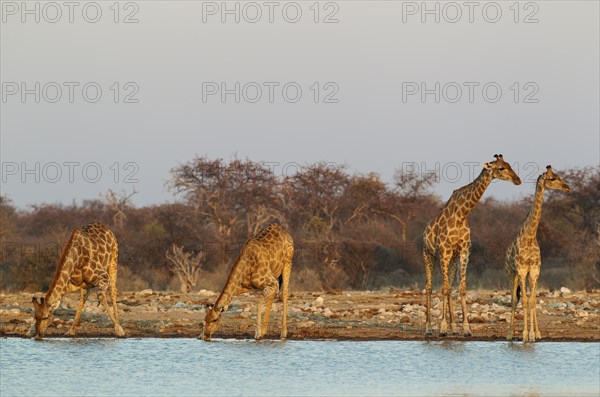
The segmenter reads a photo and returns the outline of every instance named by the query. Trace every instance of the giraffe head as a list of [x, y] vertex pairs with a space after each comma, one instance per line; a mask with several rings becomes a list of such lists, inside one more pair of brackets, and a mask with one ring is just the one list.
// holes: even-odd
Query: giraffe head
[[566, 192], [570, 192], [571, 190], [569, 186], [555, 173], [550, 165], [546, 166], [546, 171], [540, 176], [543, 180], [545, 188], [558, 190]]
[[34, 335], [36, 340], [41, 340], [52, 319], [53, 312], [52, 308], [47, 305], [46, 297], [37, 298], [39, 297], [33, 296], [32, 300], [34, 307], [35, 326], [34, 331], [35, 331]]
[[206, 304], [206, 314], [205, 319], [203, 323], [203, 332], [202, 339], [206, 341], [211, 341], [211, 335], [217, 330], [220, 325], [222, 314], [226, 309], [225, 307], [216, 307], [212, 304]]
[[522, 182], [518, 176], [512, 169], [509, 163], [504, 161], [502, 154], [496, 154], [493, 156], [497, 159], [491, 162], [487, 162], [483, 164], [484, 168], [488, 170], [491, 174], [493, 178], [512, 182], [515, 185], [520, 185]]

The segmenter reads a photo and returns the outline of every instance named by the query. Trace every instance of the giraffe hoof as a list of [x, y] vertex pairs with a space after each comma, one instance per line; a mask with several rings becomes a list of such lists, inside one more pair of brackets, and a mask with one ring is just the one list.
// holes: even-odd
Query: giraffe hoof
[[119, 326], [115, 328], [115, 335], [118, 337], [125, 337], [125, 333], [122, 327], [119, 324]]
[[425, 326], [425, 335], [427, 336], [431, 336], [433, 335], [433, 331], [431, 326], [429, 322], [427, 322]]
[[446, 323], [442, 323], [440, 327], [439, 335], [442, 336], [446, 336], [448, 333], [448, 328]]
[[451, 335], [459, 335], [459, 331], [457, 325], [454, 323], [452, 323], [451, 326]]
[[529, 342], [535, 342], [536, 339], [534, 334], [532, 333], [530, 333]]
[[464, 326], [463, 327], [463, 335], [466, 337], [471, 337], [472, 335], [472, 330], [471, 332], [470, 328], [468, 324]]

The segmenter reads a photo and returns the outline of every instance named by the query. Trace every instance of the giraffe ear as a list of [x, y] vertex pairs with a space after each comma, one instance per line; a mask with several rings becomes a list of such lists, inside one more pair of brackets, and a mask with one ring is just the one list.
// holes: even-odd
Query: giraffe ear
[[485, 162], [482, 164], [485, 169], [491, 169], [492, 166], [491, 165], [489, 162]]
[[225, 307], [221, 307], [220, 310], [221, 313], [225, 311], [227, 309]]

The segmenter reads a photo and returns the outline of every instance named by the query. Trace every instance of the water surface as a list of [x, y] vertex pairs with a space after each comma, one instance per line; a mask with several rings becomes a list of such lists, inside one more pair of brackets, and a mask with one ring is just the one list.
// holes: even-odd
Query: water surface
[[342, 342], [322, 341], [246, 341], [220, 340], [205, 342], [193, 339], [49, 339], [39, 342], [28, 339], [6, 338], [0, 340], [0, 396], [34, 395], [39, 396], [217, 396], [247, 395], [252, 396], [291, 395], [295, 396], [380, 395], [408, 396], [423, 395], [503, 395], [600, 396], [600, 343], [535, 343], [437, 341], [433, 342], [402, 341]]

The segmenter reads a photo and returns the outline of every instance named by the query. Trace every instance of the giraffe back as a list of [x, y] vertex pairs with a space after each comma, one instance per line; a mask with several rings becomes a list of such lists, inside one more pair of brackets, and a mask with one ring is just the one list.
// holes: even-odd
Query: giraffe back
[[99, 277], [108, 274], [111, 266], [116, 267], [118, 251], [116, 236], [104, 225], [96, 222], [92, 222], [81, 228], [75, 229], [64, 248], [59, 262], [49, 291], [53, 291], [59, 284], [71, 283], [75, 286], [80, 286], [84, 283], [90, 286], [95, 286]]
[[284, 264], [290, 261], [293, 255], [293, 242], [292, 237], [277, 224], [270, 224], [246, 242], [241, 254], [248, 266], [246, 279], [248, 279], [257, 272], [263, 272], [268, 270], [271, 275], [277, 278], [282, 274]]

